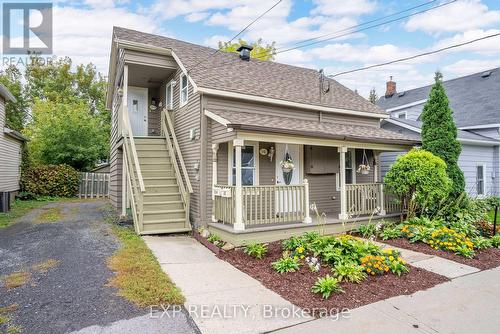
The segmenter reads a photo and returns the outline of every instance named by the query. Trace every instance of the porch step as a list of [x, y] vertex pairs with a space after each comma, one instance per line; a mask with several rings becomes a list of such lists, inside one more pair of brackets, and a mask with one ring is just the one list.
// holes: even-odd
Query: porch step
[[158, 185], [158, 186], [163, 185], [177, 185], [177, 182], [175, 177], [162, 177], [164, 176], [158, 177], [159, 176], [153, 177], [151, 177], [147, 176], [149, 177], [143, 177], [143, 180], [146, 187]]
[[143, 171], [150, 170], [173, 170], [173, 166], [170, 162], [164, 163], [166, 162], [157, 163], [151, 162], [153, 163], [144, 163], [140, 162], [141, 172]]
[[142, 168], [142, 165], [171, 165], [171, 161], [169, 157], [165, 155], [166, 156], [150, 157], [141, 157], [139, 158], [139, 162]]
[[144, 204], [147, 204], [153, 202], [166, 202], [177, 201], [181, 201], [181, 197], [180, 193], [176, 192], [172, 192], [168, 193], [145, 193], [144, 196]]
[[151, 177], [174, 177], [175, 179], [175, 175], [173, 169], [147, 169], [145, 170], [141, 170], [143, 177], [143, 179]]
[[149, 193], [178, 193], [179, 189], [177, 184], [167, 184], [165, 185], [146, 185], [146, 192]]
[[163, 210], [149, 211], [145, 211], [143, 212], [144, 222], [148, 222], [161, 220], [166, 219], [185, 219], [185, 213], [183, 209], [179, 209], [175, 210]]
[[155, 150], [143, 149], [139, 149], [138, 148], [137, 153], [139, 159], [144, 158], [169, 158], [168, 152], [160, 150], [154, 149]]
[[145, 212], [166, 210], [182, 210], [183, 208], [183, 202], [181, 201], [158, 201], [154, 202], [152, 201], [150, 202], [144, 202], [143, 207], [144, 205], [144, 210]]
[[134, 137], [134, 141], [136, 145], [150, 145], [161, 144], [165, 143], [165, 138], [163, 137]]

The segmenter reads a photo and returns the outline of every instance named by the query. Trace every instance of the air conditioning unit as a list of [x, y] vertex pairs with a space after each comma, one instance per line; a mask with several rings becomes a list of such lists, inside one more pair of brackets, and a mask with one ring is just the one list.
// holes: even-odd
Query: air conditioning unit
[[10, 209], [10, 193], [8, 192], [0, 192], [0, 212], [8, 212]]

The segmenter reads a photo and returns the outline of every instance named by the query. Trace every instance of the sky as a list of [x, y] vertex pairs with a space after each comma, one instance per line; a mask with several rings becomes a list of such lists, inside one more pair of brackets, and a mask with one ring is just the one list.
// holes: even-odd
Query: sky
[[[53, 43], [55, 56], [70, 56], [75, 63], [92, 63], [106, 76], [108, 67], [112, 28], [114, 25], [167, 36], [216, 48], [219, 41], [227, 41], [245, 26], [274, 4], [277, 0], [86, 0], [55, 0], [53, 12]], [[278, 62], [324, 70], [327, 75], [401, 58], [500, 32], [500, 0], [460, 0], [453, 3], [405, 19], [357, 32], [302, 48], [280, 53], [275, 57]], [[275, 42], [279, 52], [301, 41], [327, 34], [331, 37], [351, 31], [346, 29], [429, 2], [429, 0], [399, 1], [364, 0], [282, 0], [277, 6], [243, 33], [241, 37], [248, 41], [262, 39], [264, 43]], [[446, 52], [396, 64], [335, 77], [339, 82], [367, 97], [371, 87], [375, 88], [379, 96], [384, 94], [386, 82], [391, 75], [396, 82], [398, 91], [403, 91], [432, 83], [435, 71], [440, 70], [446, 80], [500, 66], [500, 36]], [[451, 0], [433, 2], [400, 16], [448, 2]], [[361, 26], [362, 29], [383, 21]], [[394, 16], [384, 20], [390, 20], [399, 16]]]

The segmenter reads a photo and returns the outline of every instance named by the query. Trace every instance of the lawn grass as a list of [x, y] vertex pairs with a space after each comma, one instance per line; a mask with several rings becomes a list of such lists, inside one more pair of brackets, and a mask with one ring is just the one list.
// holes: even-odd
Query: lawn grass
[[9, 314], [17, 309], [17, 304], [13, 304], [9, 306], [0, 307], [0, 326], [8, 323], [12, 320], [11, 316]]
[[[495, 212], [496, 211], [492, 210], [488, 212], [489, 221], [492, 222], [494, 222], [494, 216]], [[496, 219], [497, 224], [500, 223], [500, 210], [499, 208], [497, 215], [497, 221]]]
[[46, 204], [52, 200], [15, 200], [12, 205], [10, 211], [6, 213], [0, 213], [0, 229], [8, 226], [14, 222], [17, 219], [23, 216], [30, 211], [34, 209], [42, 206]]
[[115, 276], [110, 280], [109, 285], [118, 288], [118, 294], [123, 297], [141, 307], [152, 305], [177, 305], [182, 304], [185, 300], [180, 291], [163, 271], [160, 266], [155, 257], [142, 239], [136, 234], [132, 228], [113, 225], [112, 228], [115, 234], [122, 241], [122, 247], [117, 251], [108, 260], [108, 267], [115, 272]]
[[10, 290], [24, 285], [28, 282], [31, 276], [31, 274], [27, 271], [19, 271], [2, 277], [1, 282], [2, 282], [4, 287]]
[[57, 207], [53, 207], [55, 208], [50, 208], [46, 209], [39, 215], [37, 223], [50, 223], [62, 220], [63, 216], [61, 208]]

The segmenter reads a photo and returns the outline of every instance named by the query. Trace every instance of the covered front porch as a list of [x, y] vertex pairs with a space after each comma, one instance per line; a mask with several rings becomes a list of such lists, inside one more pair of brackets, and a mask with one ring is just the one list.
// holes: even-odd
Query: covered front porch
[[281, 239], [306, 232], [321, 229], [326, 233], [341, 233], [370, 221], [399, 217], [401, 209], [400, 204], [392, 195], [386, 192], [380, 178], [380, 153], [390, 151], [401, 151], [403, 147], [399, 145], [364, 143], [338, 143], [315, 138], [302, 139], [299, 137], [237, 131], [231, 140], [212, 145], [212, 222], [208, 224], [211, 231], [236, 245], [252, 241], [266, 242]]

